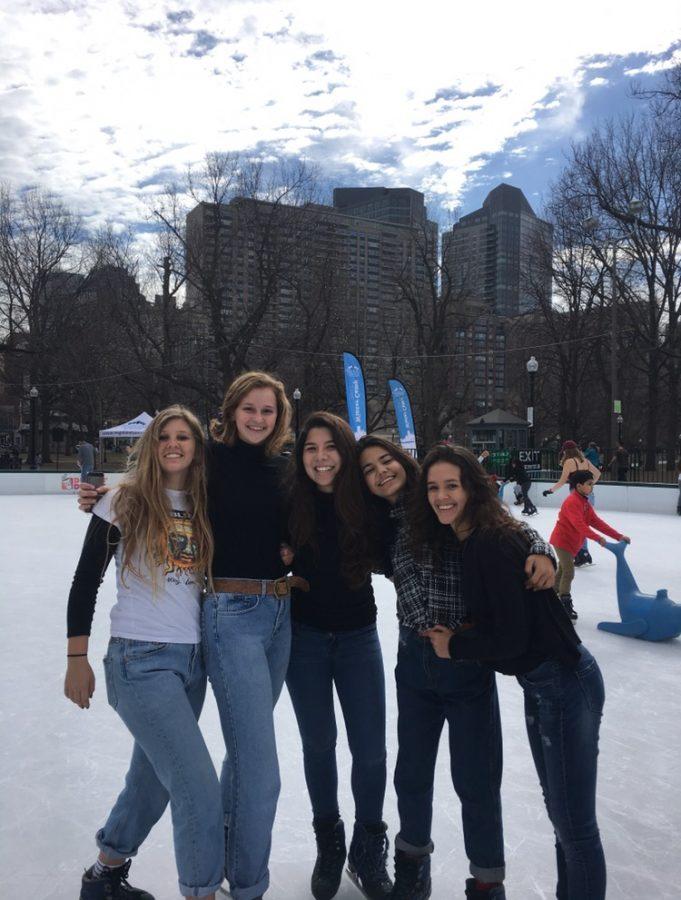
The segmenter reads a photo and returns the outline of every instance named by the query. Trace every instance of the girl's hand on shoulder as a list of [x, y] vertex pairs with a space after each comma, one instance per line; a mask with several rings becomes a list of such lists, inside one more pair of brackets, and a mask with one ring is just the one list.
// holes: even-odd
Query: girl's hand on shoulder
[[531, 555], [527, 557], [525, 565], [525, 572], [527, 579], [525, 585], [527, 589], [534, 590], [539, 590], [548, 589], [554, 587], [556, 571], [553, 562], [548, 556], [542, 555]]
[[86, 656], [67, 659], [67, 668], [64, 685], [64, 695], [83, 710], [89, 708], [90, 702], [95, 690], [95, 676]]
[[621, 540], [627, 544], [629, 544], [631, 543], [631, 539], [629, 536], [623, 535], [622, 534]]
[[449, 641], [455, 631], [445, 626], [437, 625], [430, 629], [422, 632], [421, 631], [420, 636], [428, 638], [432, 645], [434, 652], [439, 658], [450, 659]]
[[285, 566], [291, 566], [293, 562], [295, 554], [291, 546], [285, 543], [281, 543], [279, 547], [280, 555], [282, 562]]

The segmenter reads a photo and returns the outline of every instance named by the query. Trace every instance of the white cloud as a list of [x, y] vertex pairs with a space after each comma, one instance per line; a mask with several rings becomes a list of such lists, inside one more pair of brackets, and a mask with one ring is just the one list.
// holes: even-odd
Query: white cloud
[[589, 82], [589, 86], [593, 87], [600, 86], [604, 86], [610, 83], [608, 79], [601, 77], [593, 77]]
[[0, 0], [6, 8], [0, 43], [0, 75], [3, 175], [21, 184], [40, 181], [94, 210], [99, 219], [137, 220], [151, 181], [200, 159], [206, 151], [261, 148], [272, 154], [309, 155], [331, 171], [347, 166], [376, 183], [407, 184], [430, 192], [451, 208], [488, 159], [532, 131], [532, 153], [540, 153], [547, 140], [577, 134], [583, 114], [585, 87], [606, 82], [588, 73], [633, 52], [656, 57], [668, 51], [671, 34], [680, 32], [681, 6], [664, 0], [650, 0], [647, 16], [631, 15], [633, 0], [622, 1], [615, 16], [610, 5], [574, 0], [570, 16], [560, 17], [560, 34], [543, 1], [527, 0], [508, 19], [506, 2], [494, 0], [474, 8], [426, 0], [414, 11], [399, 12], [391, 0], [347, 0], [342, 4], [305, 0], [234, 0], [194, 0], [193, 4], [152, 0], [31, 0], [20, 7], [12, 0]]

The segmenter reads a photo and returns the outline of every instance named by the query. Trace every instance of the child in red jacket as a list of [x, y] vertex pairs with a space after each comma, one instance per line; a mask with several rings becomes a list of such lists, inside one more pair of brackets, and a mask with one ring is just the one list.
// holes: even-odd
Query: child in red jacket
[[590, 470], [580, 470], [570, 474], [570, 482], [574, 489], [563, 503], [560, 509], [558, 519], [550, 538], [550, 542], [554, 547], [559, 563], [556, 579], [556, 589], [564, 606], [572, 619], [576, 620], [578, 616], [574, 609], [570, 590], [574, 575], [574, 558], [585, 538], [597, 541], [600, 545], [605, 545], [605, 538], [592, 529], [595, 528], [613, 538], [630, 543], [630, 538], [619, 533], [598, 517], [587, 499], [593, 488], [594, 478]]

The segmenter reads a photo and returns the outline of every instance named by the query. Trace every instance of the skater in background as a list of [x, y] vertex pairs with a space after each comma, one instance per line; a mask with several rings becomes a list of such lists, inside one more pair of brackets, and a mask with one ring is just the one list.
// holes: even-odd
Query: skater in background
[[525, 588], [524, 560], [529, 546], [518, 522], [504, 513], [473, 455], [463, 448], [436, 447], [426, 456], [413, 505], [412, 542], [416, 556], [427, 552], [432, 559], [455, 558], [460, 573], [462, 596], [468, 611], [467, 621], [455, 629], [438, 625], [425, 632], [437, 656], [454, 668], [473, 662], [516, 677], [524, 692], [526, 728], [549, 819], [554, 829], [557, 864], [557, 897], [563, 900], [605, 900], [606, 867], [596, 816], [596, 793], [599, 732], [604, 700], [604, 686], [598, 664], [578, 638], [553, 589], [535, 593]]
[[619, 443], [615, 451], [613, 456], [608, 465], [618, 481], [622, 482], [627, 480], [629, 465], [629, 453], [623, 445]]
[[[601, 476], [600, 470], [583, 455], [574, 441], [568, 440], [563, 443], [560, 461], [561, 465], [561, 475], [559, 480], [550, 488], [542, 492], [544, 496], [554, 493], [567, 483], [572, 491], [573, 489], [569, 480], [570, 475], [577, 471], [588, 471], [592, 473], [594, 485]], [[588, 544], [585, 539], [582, 546], [576, 551], [574, 563], [576, 567], [592, 563], [592, 558], [588, 549]], [[595, 506], [595, 498], [592, 490], [589, 496], [590, 505]]]
[[531, 485], [531, 480], [517, 454], [514, 454], [507, 467], [504, 483], [513, 482], [520, 488], [523, 504], [522, 515], [533, 515], [537, 513], [536, 507], [530, 498], [529, 493]]
[[584, 457], [596, 468], [600, 470], [602, 465], [601, 455], [599, 449], [594, 441], [588, 443], [587, 447], [584, 451]]
[[593, 477], [590, 471], [580, 470], [570, 476], [571, 491], [560, 508], [557, 522], [551, 535], [550, 541], [554, 548], [559, 561], [557, 577], [557, 591], [566, 610], [572, 619], [576, 620], [578, 616], [574, 608], [571, 592], [571, 587], [574, 575], [574, 557], [576, 550], [587, 536], [602, 545], [606, 540], [593, 529], [596, 529], [618, 540], [625, 540], [628, 544], [631, 539], [622, 535], [597, 516], [588, 498], [593, 489]]
[[[425, 900], [431, 893], [430, 863], [434, 773], [442, 728], [448, 722], [451, 776], [457, 794], [460, 799], [465, 848], [472, 876], [466, 883], [466, 897], [472, 900], [501, 900], [505, 896], [503, 883], [505, 868], [500, 792], [502, 768], [502, 739], [494, 673], [474, 663], [448, 667], [437, 659], [420, 632], [438, 623], [457, 624], [465, 615], [457, 569], [446, 565], [445, 572], [439, 572], [433, 559], [423, 559], [418, 566], [411, 552], [406, 510], [418, 478], [419, 466], [407, 452], [380, 437], [368, 436], [358, 441], [360, 463], [376, 517], [376, 529], [383, 538], [384, 570], [392, 575], [396, 592], [400, 639], [395, 674], [398, 710], [398, 756], [394, 779], [401, 829], [395, 840], [395, 883], [392, 900]], [[554, 571], [550, 548], [525, 522], [520, 526], [528, 536], [526, 574], [534, 587], [552, 586]]]
[[[302, 739], [306, 783], [313, 810], [313, 824], [318, 852], [310, 887], [315, 900], [329, 900], [337, 894], [347, 856], [349, 870], [370, 899], [388, 898], [393, 886], [386, 869], [388, 848], [387, 827], [382, 818], [386, 783], [386, 729], [384, 668], [376, 623], [377, 614], [370, 574], [376, 562], [375, 540], [370, 531], [354, 436], [346, 422], [328, 412], [315, 412], [306, 421], [296, 443], [291, 482], [290, 538], [294, 555], [292, 572], [309, 582], [309, 592], [292, 591], [292, 651], [286, 680]], [[334, 707], [334, 687], [343, 713], [352, 760], [351, 784], [355, 807], [354, 828], [347, 854], [344, 825], [340, 815], [336, 753], [337, 728]]]
[[134, 856], [170, 801], [180, 891], [184, 896], [213, 898], [224, 877], [224, 830], [218, 778], [198, 724], [206, 689], [206, 677], [201, 649], [200, 599], [212, 556], [212, 538], [207, 517], [203, 433], [197, 417], [181, 406], [173, 406], [156, 415], [138, 442], [121, 485], [103, 496], [94, 507], [68, 601], [66, 696], [81, 708], [88, 708], [95, 689], [95, 677], [87, 659], [88, 644], [98, 588], [111, 558], [116, 557], [117, 601], [111, 612], [111, 638], [104, 663], [109, 701], [132, 734], [135, 743], [125, 786], [102, 829], [97, 834], [99, 857], [83, 876], [79, 900], [154, 900], [149, 893], [128, 884], [129, 857]]

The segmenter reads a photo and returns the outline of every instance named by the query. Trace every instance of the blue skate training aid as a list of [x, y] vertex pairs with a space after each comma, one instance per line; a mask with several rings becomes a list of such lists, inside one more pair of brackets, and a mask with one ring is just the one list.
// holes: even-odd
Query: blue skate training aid
[[620, 541], [616, 543], [607, 542], [604, 546], [616, 556], [617, 564], [616, 580], [619, 612], [622, 622], [599, 622], [598, 629], [612, 633], [652, 641], [660, 641], [678, 637], [681, 633], [681, 605], [670, 600], [666, 589], [659, 589], [655, 595], [641, 593], [625, 558], [626, 542]]

